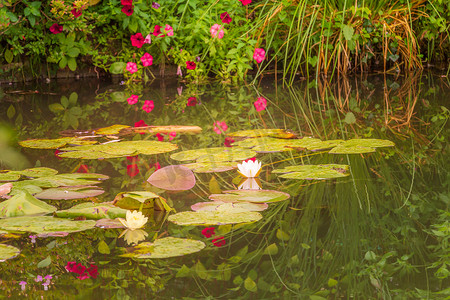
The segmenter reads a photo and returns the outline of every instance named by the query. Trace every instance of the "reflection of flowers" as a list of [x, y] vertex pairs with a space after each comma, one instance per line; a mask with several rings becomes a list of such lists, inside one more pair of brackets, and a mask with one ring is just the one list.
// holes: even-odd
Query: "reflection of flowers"
[[215, 245], [213, 246], [219, 247], [224, 246], [226, 243], [226, 241], [224, 237], [222, 236], [223, 237], [218, 237], [212, 240], [212, 243]]
[[261, 189], [261, 185], [258, 178], [246, 178], [238, 187], [239, 190], [243, 189], [244, 190], [257, 190]]
[[137, 164], [131, 164], [127, 165], [127, 173], [129, 177], [133, 177], [137, 175], [138, 173], [139, 175], [139, 169]]
[[120, 237], [124, 236], [124, 240], [126, 241], [128, 245], [137, 244], [141, 241], [145, 240], [145, 239], [148, 235], [149, 234], [145, 231], [141, 229], [132, 230], [128, 229], [127, 229], [123, 231], [119, 237]]
[[228, 127], [225, 121], [221, 122], [220, 121], [216, 121], [215, 123], [214, 121], [214, 129], [213, 129], [217, 134], [221, 134], [221, 133], [226, 131], [228, 128]]
[[142, 212], [134, 211], [132, 212], [128, 210], [126, 214], [126, 220], [122, 218], [118, 218], [121, 223], [126, 227], [131, 230], [135, 230], [136, 229], [141, 228], [147, 223], [148, 219], [148, 218], [143, 216]]
[[262, 97], [258, 97], [257, 99], [258, 100], [254, 102], [254, 105], [257, 111], [259, 112], [265, 110], [267, 106], [267, 101], [266, 99]]
[[145, 112], [149, 113], [153, 110], [154, 106], [154, 102], [151, 100], [146, 100], [145, 99], [144, 104], [142, 108]]
[[[93, 279], [97, 278], [98, 272], [98, 267], [91, 263], [89, 268], [87, 268], [80, 263], [77, 264], [75, 261], [71, 261], [67, 263], [66, 267], [65, 267], [68, 272], [72, 272], [80, 275], [76, 277], [81, 280], [82, 280], [86, 279], [90, 277], [95, 278]], [[49, 278], [46, 276], [45, 278], [49, 281]]]
[[239, 170], [238, 172], [243, 176], [248, 178], [257, 177], [259, 174], [261, 170], [261, 162], [255, 159], [254, 161], [250, 160], [243, 161], [242, 163], [237, 165]]
[[215, 235], [215, 228], [213, 227], [207, 227], [202, 230], [202, 235], [206, 237], [206, 238], [210, 238], [211, 236]]

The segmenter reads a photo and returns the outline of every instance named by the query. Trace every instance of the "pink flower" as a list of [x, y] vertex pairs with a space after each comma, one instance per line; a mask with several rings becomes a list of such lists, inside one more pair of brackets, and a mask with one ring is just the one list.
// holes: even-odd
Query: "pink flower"
[[154, 106], [154, 102], [151, 100], [145, 100], [144, 104], [142, 108], [145, 112], [149, 113], [153, 110]]
[[132, 5], [133, 0], [121, 0], [121, 4], [124, 5]]
[[80, 275], [84, 273], [86, 269], [87, 268], [80, 263], [77, 264], [73, 267], [71, 272], [72, 272], [76, 273]]
[[207, 227], [202, 230], [202, 235], [206, 237], [206, 238], [210, 238], [211, 236], [215, 235], [215, 228], [213, 227]]
[[65, 267], [68, 272], [74, 272], [76, 264], [76, 262], [74, 261], [69, 261]]
[[166, 24], [165, 29], [164, 27], [165, 32], [167, 35], [168, 36], [173, 36], [173, 29], [170, 25]]
[[217, 24], [215, 24], [211, 27], [210, 32], [213, 38], [215, 38], [222, 39], [224, 35], [224, 32], [221, 25]]
[[128, 62], [126, 67], [126, 71], [127, 70], [132, 74], [136, 72], [137, 72], [137, 67], [136, 63], [130, 62]]
[[241, 5], [245, 6], [251, 3], [253, 1], [249, 0], [238, 0], [243, 4]]
[[169, 141], [171, 141], [176, 137], [177, 133], [175, 132], [170, 132], [168, 135]]
[[133, 105], [137, 103], [138, 101], [139, 96], [137, 95], [131, 95], [127, 100], [130, 105]]
[[54, 154], [57, 158], [59, 160], [63, 159], [61, 157], [60, 158], [58, 154], [64, 152], [59, 150], [59, 149], [56, 149], [54, 153]]
[[196, 106], [198, 102], [197, 103], [197, 98], [195, 97], [189, 97], [187, 101], [187, 102], [186, 106]]
[[164, 137], [161, 133], [157, 133], [156, 136], [159, 142], [160, 141], [164, 141]]
[[151, 66], [153, 62], [153, 57], [149, 53], [145, 53], [141, 58], [142, 63], [144, 67]]
[[138, 173], [139, 175], [139, 169], [137, 165], [138, 164], [129, 164], [131, 165], [127, 165], [127, 173], [129, 177], [133, 177], [137, 175]]
[[232, 147], [232, 145], [230, 145], [236, 141], [230, 137], [226, 137], [224, 142], [224, 146], [227, 147]]
[[252, 158], [247, 159], [242, 162], [249, 162], [250, 161], [255, 162], [256, 161], [256, 157], [252, 157]]
[[227, 124], [224, 122], [223, 122], [218, 121], [214, 122], [214, 128], [213, 130], [218, 134], [220, 134], [226, 131], [228, 128]]
[[93, 278], [97, 278], [98, 272], [98, 267], [95, 265], [91, 264], [89, 268], [87, 270], [88, 274]]
[[63, 26], [56, 23], [55, 23], [48, 29], [54, 34], [58, 34], [62, 32], [63, 30]]
[[86, 164], [81, 164], [76, 172], [79, 173], [88, 173], [89, 171], [89, 166], [85, 165]]
[[149, 34], [145, 37], [144, 42], [146, 44], [151, 44], [151, 34]]
[[253, 58], [255, 59], [257, 63], [261, 63], [265, 58], [265, 50], [261, 48], [256, 48], [254, 52]]
[[124, 5], [121, 11], [128, 16], [131, 16], [133, 14], [134, 10], [132, 5]]
[[161, 169], [161, 167], [159, 163], [160, 162], [156, 162], [154, 165], [155, 169], [155, 171]]
[[134, 35], [131, 35], [130, 39], [133, 47], [141, 48], [143, 45], [145, 40], [141, 33], [138, 33]]
[[257, 111], [259, 112], [265, 110], [267, 106], [267, 101], [266, 99], [262, 97], [258, 97], [257, 99], [258, 100], [254, 102], [254, 105]]
[[76, 18], [80, 17], [82, 14], [82, 9], [78, 9], [74, 8], [71, 11], [72, 15]]
[[196, 63], [192, 61], [187, 61], [186, 64], [186, 68], [190, 70], [195, 70], [196, 66]]
[[[143, 120], [139, 120], [141, 121], [135, 122], [134, 127], [143, 127], [148, 126]], [[141, 135], [146, 133], [144, 132], [139, 132]]]
[[232, 20], [229, 14], [227, 13], [229, 12], [225, 12], [221, 14], [220, 15], [220, 19], [222, 20], [222, 24], [223, 23], [229, 24]]
[[152, 8], [157, 9], [161, 8], [160, 7], [160, 4], [156, 2], [152, 2]]
[[127, 156], [126, 158], [129, 162], [130, 160], [132, 164], [137, 163], [135, 162], [139, 161], [139, 157], [136, 155], [134, 156]]
[[220, 247], [225, 245], [226, 243], [226, 239], [225, 241], [224, 237], [218, 237], [214, 239], [213, 238], [212, 242], [216, 247]]
[[165, 35], [161, 33], [161, 29], [162, 27], [158, 25], [155, 25], [155, 26], [154, 30], [153, 35], [157, 37], [164, 37]]
[[88, 279], [89, 278], [89, 274], [88, 273], [84, 273], [79, 276], [77, 276], [78, 279], [83, 280]]

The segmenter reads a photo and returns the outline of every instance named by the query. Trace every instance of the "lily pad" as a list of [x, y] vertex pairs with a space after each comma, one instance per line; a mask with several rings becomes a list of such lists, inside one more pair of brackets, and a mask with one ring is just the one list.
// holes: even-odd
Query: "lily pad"
[[132, 248], [131, 253], [121, 255], [122, 257], [141, 258], [139, 259], [152, 258], [165, 258], [182, 256], [198, 252], [205, 248], [205, 244], [201, 241], [191, 239], [187, 239], [171, 237], [165, 237], [167, 238], [157, 239], [153, 243], [147, 242], [142, 243]]
[[196, 181], [195, 176], [192, 171], [188, 168], [180, 165], [170, 165], [172, 166], [167, 166], [156, 171], [147, 179], [149, 183], [159, 188], [167, 190], [188, 190], [194, 187]]
[[133, 191], [131, 192], [124, 192], [117, 194], [113, 202], [113, 205], [122, 208], [129, 210], [138, 209], [140, 208], [141, 204], [143, 204], [143, 208], [149, 209], [154, 207], [154, 199], [158, 199], [161, 197], [154, 193], [146, 191]]
[[19, 180], [21, 175], [17, 173], [14, 171], [7, 171], [9, 172], [4, 172], [0, 173], [0, 182], [5, 181], [15, 181]]
[[226, 212], [230, 212], [237, 213], [235, 212], [257, 211], [262, 211], [268, 208], [268, 203], [261, 203], [239, 202], [233, 202], [213, 201], [208, 202], [200, 202], [191, 206], [192, 211], [211, 211]]
[[233, 144], [244, 148], [250, 148], [255, 151], [259, 153], [267, 153], [287, 151], [291, 151], [297, 149], [304, 149], [313, 150], [328, 149], [333, 147], [343, 142], [341, 140], [323, 141], [319, 139], [307, 137], [300, 139], [283, 139], [268, 137], [264, 137], [260, 138], [252, 138], [237, 142]]
[[[34, 179], [15, 182], [13, 185], [13, 189], [12, 194], [16, 194], [18, 190], [24, 190], [26, 186], [34, 186], [42, 188], [51, 188], [71, 186], [86, 186], [99, 184], [101, 180], [107, 179], [110, 177], [102, 174], [90, 173], [70, 173], [66, 174], [59, 174], [51, 176], [46, 176]], [[88, 180], [90, 179], [99, 179], [97, 180]]]
[[62, 200], [79, 199], [97, 196], [104, 193], [105, 191], [96, 186], [71, 186], [69, 187], [51, 188], [43, 191], [34, 195], [36, 198], [41, 199]]
[[349, 166], [340, 164], [327, 164], [323, 165], [308, 165], [290, 166], [283, 169], [279, 169], [273, 170], [273, 173], [287, 173], [279, 176], [285, 178], [295, 179], [314, 180], [327, 179], [345, 177], [350, 175], [349, 170]]
[[0, 229], [11, 231], [17, 231], [34, 232], [39, 234], [43, 233], [64, 232], [75, 232], [82, 231], [94, 228], [96, 222], [92, 220], [74, 221], [69, 220], [60, 218], [56, 218], [51, 216], [41, 216], [27, 217], [20, 217], [0, 219]]
[[343, 143], [332, 149], [331, 149], [329, 153], [336, 154], [358, 154], [375, 152], [375, 148], [382, 147], [391, 147], [395, 145], [395, 143], [391, 141], [387, 140], [377, 139], [352, 139], [346, 141]]
[[90, 203], [83, 203], [75, 206], [67, 210], [57, 211], [56, 214], [58, 217], [65, 218], [69, 218], [84, 217], [87, 219], [102, 219], [106, 218], [113, 219], [120, 217], [121, 218], [126, 218], [126, 214], [127, 210], [120, 208], [115, 206], [110, 203]]
[[45, 214], [53, 212], [57, 210], [57, 208], [37, 199], [27, 192], [21, 192], [10, 198], [0, 203], [0, 217], [4, 218], [7, 217], [14, 217], [27, 215], [38, 214]]
[[69, 144], [78, 145], [93, 144], [97, 142], [95, 141], [88, 141], [84, 140], [74, 137], [62, 137], [64, 138], [52, 139], [35, 139], [27, 140], [19, 142], [19, 144], [23, 147], [38, 149], [57, 149]]
[[98, 129], [94, 131], [95, 134], [100, 135], [112, 135], [119, 134], [122, 129], [128, 128], [131, 126], [116, 124], [111, 126]]
[[124, 225], [117, 219], [98, 219], [95, 226], [101, 228], [124, 228]]
[[168, 217], [168, 220], [178, 225], [220, 225], [231, 224], [248, 223], [255, 222], [261, 219], [262, 217], [261, 213], [250, 211], [242, 212], [238, 213], [219, 211], [203, 211], [195, 212], [188, 211], [184, 212], [177, 213]]
[[290, 195], [286, 193], [278, 191], [272, 190], [230, 190], [228, 191], [224, 191], [223, 194], [211, 194], [209, 197], [210, 199], [215, 201], [232, 202], [238, 202], [245, 201], [243, 202], [262, 203], [269, 203], [283, 201], [289, 199]]
[[138, 155], [139, 154], [152, 155], [176, 150], [178, 146], [172, 143], [155, 141], [123, 141], [97, 145], [91, 145], [72, 147], [68, 147], [61, 149], [67, 152], [59, 153], [60, 157], [72, 158], [95, 159], [113, 158]]
[[206, 162], [202, 163], [194, 163], [186, 164], [182, 165], [192, 170], [193, 172], [198, 173], [204, 173], [223, 172], [228, 171], [236, 168], [237, 166], [237, 162]]
[[7, 259], [11, 259], [15, 257], [20, 254], [20, 250], [17, 248], [10, 245], [2, 244], [0, 244], [0, 262], [3, 262], [7, 260]]
[[212, 148], [206, 148], [191, 150], [184, 151], [176, 153], [171, 155], [171, 158], [175, 160], [182, 161], [196, 160], [196, 162], [217, 163], [217, 162], [234, 161], [239, 161], [247, 159], [255, 156], [257, 154], [252, 150], [235, 147], [230, 148], [228, 147], [216, 147]]
[[58, 173], [58, 171], [54, 169], [45, 167], [37, 167], [39, 168], [24, 169], [26, 170], [18, 171], [14, 171], [17, 173], [24, 176], [33, 178], [38, 177], [49, 176], [54, 175]]
[[272, 137], [289, 139], [295, 136], [292, 132], [287, 131], [283, 129], [256, 129], [252, 130], [247, 130], [239, 131], [227, 134], [227, 136], [234, 137], [263, 137], [267, 136]]

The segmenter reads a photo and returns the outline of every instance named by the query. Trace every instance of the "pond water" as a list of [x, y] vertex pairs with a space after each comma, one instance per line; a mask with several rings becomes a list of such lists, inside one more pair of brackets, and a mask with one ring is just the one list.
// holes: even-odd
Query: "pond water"
[[[80, 80], [56, 81], [46, 84], [5, 85], [0, 87], [0, 156], [2, 172], [39, 167], [53, 168], [61, 174], [87, 171], [110, 176], [97, 185], [104, 193], [77, 200], [42, 200], [62, 211], [80, 203], [113, 201], [118, 194], [136, 191], [150, 191], [164, 198], [174, 211], [168, 213], [147, 207], [148, 222], [142, 231], [123, 233], [123, 228], [95, 228], [71, 233], [47, 234], [7, 229], [13, 218], [0, 219], [0, 243], [20, 249], [20, 254], [0, 263], [0, 294], [5, 297], [104, 299], [168, 299], [269, 299], [282, 297], [288, 299], [446, 299], [449, 295], [448, 247], [449, 221], [448, 128], [450, 87], [448, 78], [418, 74], [405, 78], [367, 76], [363, 78], [301, 81], [289, 89], [272, 79], [264, 79], [259, 86], [189, 85], [175, 81], [155, 81], [143, 86], [122, 86], [119, 81]], [[258, 179], [262, 189], [288, 193], [291, 198], [268, 204], [265, 210], [258, 212], [243, 212], [244, 217], [261, 214], [262, 218], [255, 222], [228, 224], [228, 207], [216, 215], [220, 223], [206, 226], [178, 225], [168, 219], [176, 212], [192, 211], [191, 205], [209, 200], [210, 195], [238, 189], [242, 179], [235, 168], [224, 172], [195, 173], [196, 183], [192, 189], [181, 191], [164, 190], [149, 184], [147, 180], [157, 168], [189, 162], [172, 159], [171, 155], [180, 151], [229, 146], [240, 138], [228, 135], [245, 129], [286, 129], [288, 137], [312, 137], [323, 140], [380, 139], [392, 141], [396, 146], [374, 148], [368, 153], [329, 153], [331, 147], [318, 151], [296, 143], [289, 151], [274, 151], [270, 145], [267, 152], [253, 155], [263, 164]], [[167, 153], [103, 159], [60, 158], [56, 149], [36, 149], [18, 146], [17, 141], [32, 139], [51, 139], [78, 134], [93, 135], [90, 130], [119, 124], [133, 126], [161, 125], [199, 126], [203, 132], [154, 133], [104, 134], [100, 142], [117, 140], [150, 141], [162, 140], [178, 145], [178, 149]], [[198, 252], [169, 258], [138, 258], [120, 256], [124, 254], [153, 253], [157, 243], [143, 250], [133, 249], [134, 244], [158, 241], [168, 237], [189, 239], [201, 245]], [[344, 177], [321, 180], [322, 173], [289, 178], [273, 170], [291, 166], [340, 164], [349, 166], [348, 174], [343, 167], [333, 168]], [[276, 198], [269, 193], [254, 196], [253, 201]], [[166, 256], [184, 246], [169, 246], [162, 251]], [[46, 219], [40, 216], [30, 222], [41, 227]], [[132, 95], [138, 95], [138, 103], [130, 104], [127, 100]], [[75, 222], [90, 222], [79, 216]], [[70, 261], [78, 264], [79, 269], [73, 269]], [[50, 188], [43, 183], [41, 190]]]

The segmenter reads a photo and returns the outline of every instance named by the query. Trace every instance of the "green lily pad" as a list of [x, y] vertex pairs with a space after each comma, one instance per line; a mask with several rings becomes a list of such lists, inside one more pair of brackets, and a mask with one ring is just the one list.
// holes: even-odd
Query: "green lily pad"
[[40, 167], [36, 168], [26, 169], [21, 171], [17, 171], [15, 172], [19, 174], [28, 177], [34, 177], [32, 178], [38, 177], [49, 176], [54, 175], [58, 173], [58, 171], [54, 169], [45, 167]]
[[345, 177], [350, 175], [349, 170], [349, 166], [340, 164], [327, 164], [323, 165], [305, 165], [291, 166], [281, 169], [273, 170], [273, 173], [287, 173], [279, 176], [281, 177], [293, 179], [316, 180], [327, 179]]
[[292, 133], [283, 129], [255, 129], [253, 130], [246, 130], [234, 132], [227, 134], [227, 136], [234, 137], [264, 137], [266, 136], [279, 138], [283, 138], [287, 139], [296, 136]]
[[124, 257], [139, 258], [141, 259], [150, 258], [165, 258], [182, 256], [198, 252], [205, 248], [205, 244], [201, 241], [196, 240], [179, 238], [171, 237], [165, 237], [167, 238], [157, 239], [152, 243], [148, 242], [144, 242], [132, 248], [130, 253], [124, 254], [120, 256]]
[[352, 139], [348, 140], [334, 148], [329, 151], [329, 153], [336, 154], [358, 154], [375, 152], [375, 148], [382, 147], [391, 147], [395, 145], [395, 143], [391, 141], [387, 140], [377, 139]]
[[3, 262], [7, 260], [7, 259], [11, 259], [15, 257], [20, 254], [20, 250], [17, 248], [10, 245], [2, 244], [0, 244], [0, 262]]
[[112, 135], [119, 134], [122, 129], [128, 128], [131, 126], [116, 124], [111, 126], [98, 129], [94, 131], [95, 134], [100, 135]]
[[84, 217], [87, 219], [95, 219], [95, 220], [107, 218], [112, 219], [120, 217], [121, 218], [126, 218], [126, 214], [127, 210], [120, 208], [115, 206], [110, 203], [83, 203], [75, 206], [67, 210], [57, 211], [56, 214], [58, 217], [65, 218], [69, 218]]
[[161, 197], [154, 193], [146, 191], [133, 191], [131, 192], [124, 192], [117, 194], [113, 202], [113, 205], [122, 208], [129, 210], [138, 209], [140, 208], [141, 204], [143, 204], [143, 208], [149, 209], [154, 207], [154, 199], [158, 199]]
[[67, 174], [59, 174], [51, 176], [46, 176], [34, 179], [15, 182], [13, 186], [13, 191], [10, 193], [15, 194], [19, 190], [24, 190], [26, 186], [36, 186], [42, 188], [52, 188], [70, 186], [82, 186], [95, 185], [101, 182], [97, 180], [88, 180], [91, 179], [97, 179], [102, 180], [110, 178], [106, 175], [93, 173], [69, 173]]
[[7, 171], [9, 172], [4, 172], [0, 173], [0, 182], [5, 181], [15, 181], [19, 180], [21, 175], [17, 173], [14, 171]]
[[154, 172], [147, 180], [150, 184], [161, 189], [170, 190], [188, 190], [194, 187], [196, 182], [195, 176], [192, 171], [188, 168], [180, 165], [171, 165], [160, 169]]
[[184, 212], [177, 213], [168, 217], [168, 220], [178, 225], [220, 225], [231, 224], [248, 223], [255, 222], [261, 219], [262, 217], [261, 213], [250, 211], [242, 212], [238, 213], [219, 211], [203, 211], [195, 212], [188, 211]]
[[155, 141], [123, 141], [97, 145], [91, 145], [72, 147], [66, 147], [61, 150], [69, 152], [59, 153], [59, 157], [72, 158], [95, 159], [113, 158], [138, 155], [139, 154], [152, 155], [176, 150], [178, 146], [172, 143]]
[[104, 193], [105, 191], [96, 186], [72, 186], [68, 187], [53, 188], [47, 189], [34, 195], [36, 198], [41, 199], [62, 200], [79, 199], [91, 197], [95, 197], [99, 195]]
[[176, 153], [171, 155], [171, 158], [175, 160], [182, 161], [196, 160], [196, 162], [201, 163], [215, 163], [219, 162], [232, 161], [239, 161], [247, 159], [255, 156], [256, 152], [252, 150], [235, 147], [216, 147], [214, 148], [206, 148], [191, 150], [184, 151]]
[[237, 142], [233, 144], [244, 148], [250, 148], [255, 151], [259, 153], [267, 153], [287, 151], [291, 151], [297, 149], [307, 149], [312, 151], [331, 148], [343, 142], [342, 140], [321, 141], [320, 139], [305, 137], [301, 139], [283, 139], [268, 137], [262, 137], [260, 138], [252, 138]]
[[57, 149], [69, 144], [79, 145], [92, 144], [96, 143], [96, 141], [88, 141], [84, 140], [74, 137], [62, 137], [64, 138], [52, 139], [35, 139], [27, 140], [19, 142], [19, 144], [23, 147], [38, 149]]
[[10, 198], [0, 203], [0, 217], [4, 218], [7, 217], [14, 217], [27, 215], [38, 214], [45, 214], [53, 212], [57, 210], [57, 208], [37, 199], [27, 192], [21, 192]]
[[272, 190], [230, 190], [228, 191], [224, 191], [223, 194], [211, 194], [209, 197], [210, 199], [215, 201], [232, 202], [238, 202], [245, 201], [243, 202], [262, 203], [269, 203], [283, 201], [289, 199], [290, 195], [286, 193], [278, 191]]
[[234, 213], [238, 212], [255, 211], [262, 211], [268, 208], [268, 203], [262, 203], [240, 202], [233, 202], [213, 201], [208, 202], [200, 202], [191, 206], [192, 211], [209, 211], [228, 212], [232, 212]]
[[237, 168], [237, 162], [206, 162], [202, 163], [196, 163], [184, 164], [182, 165], [192, 170], [193, 172], [198, 173], [204, 173], [223, 172], [228, 171]]
[[0, 219], [0, 229], [11, 231], [17, 231], [34, 232], [40, 234], [60, 232], [75, 232], [82, 231], [94, 228], [96, 221], [92, 220], [73, 221], [65, 219], [48, 216], [35, 216], [33, 217], [20, 217]]

